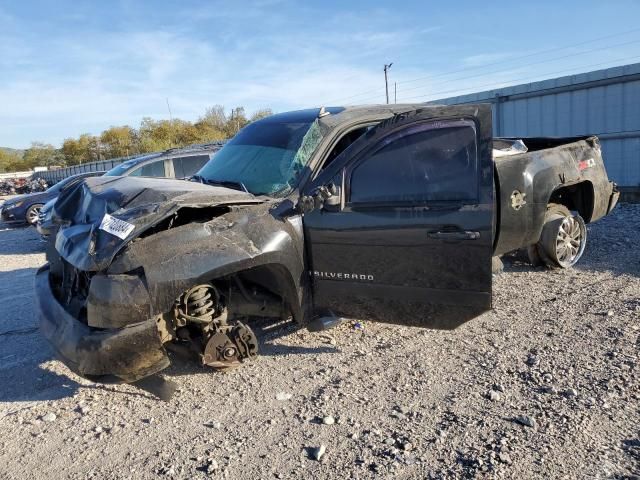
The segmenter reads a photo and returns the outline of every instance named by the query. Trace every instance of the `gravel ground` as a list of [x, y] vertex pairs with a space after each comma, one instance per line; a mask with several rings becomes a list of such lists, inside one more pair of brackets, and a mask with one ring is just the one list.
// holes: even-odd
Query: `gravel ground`
[[[494, 278], [494, 310], [452, 332], [404, 328], [368, 322], [344, 324], [331, 332], [312, 334], [289, 325], [256, 325], [262, 344], [262, 357], [231, 373], [216, 373], [176, 358], [166, 375], [179, 385], [178, 393], [166, 404], [131, 386], [98, 386], [73, 375], [56, 359], [35, 329], [33, 281], [35, 269], [44, 263], [43, 247], [33, 228], [0, 228], [0, 478], [9, 478], [205, 478], [481, 478], [640, 478], [640, 395], [638, 365], [640, 346], [640, 205], [620, 205], [612, 215], [589, 227], [590, 243], [578, 268], [567, 271], [537, 270], [513, 258], [505, 259], [505, 272]], [[321, 445], [325, 453], [316, 461]]]

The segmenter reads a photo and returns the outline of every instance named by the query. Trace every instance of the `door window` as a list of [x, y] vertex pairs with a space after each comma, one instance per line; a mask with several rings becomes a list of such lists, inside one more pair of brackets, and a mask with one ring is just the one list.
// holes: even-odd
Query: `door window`
[[470, 121], [454, 121], [448, 122], [427, 123], [406, 128], [385, 138], [352, 169], [349, 194], [351, 203], [406, 203], [448, 201], [472, 201], [478, 198], [477, 152], [475, 124]]
[[210, 160], [209, 155], [196, 155], [194, 156], [182, 157], [174, 158], [173, 161], [174, 172], [176, 178], [185, 178], [193, 176], [198, 171]]
[[160, 160], [153, 162], [149, 163], [137, 169], [129, 175], [131, 176], [154, 177], [165, 177], [165, 173], [164, 160]]

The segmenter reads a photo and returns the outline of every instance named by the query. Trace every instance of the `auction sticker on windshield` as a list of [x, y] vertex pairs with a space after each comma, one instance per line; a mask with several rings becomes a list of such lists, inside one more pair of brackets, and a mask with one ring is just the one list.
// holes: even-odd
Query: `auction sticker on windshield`
[[124, 240], [127, 238], [130, 233], [134, 230], [135, 226], [127, 222], [116, 218], [109, 215], [110, 214], [105, 214], [103, 218], [99, 228]]

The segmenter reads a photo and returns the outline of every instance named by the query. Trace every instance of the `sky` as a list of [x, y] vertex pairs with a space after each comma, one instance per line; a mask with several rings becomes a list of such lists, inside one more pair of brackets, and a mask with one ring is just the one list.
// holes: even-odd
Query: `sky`
[[248, 113], [265, 107], [277, 112], [307, 107], [385, 102], [384, 65], [393, 62], [389, 72], [391, 102], [397, 87], [397, 102], [419, 102], [615, 66], [640, 62], [640, 0], [501, 2], [454, 1], [313, 1], [265, 0], [224, 2], [208, 1], [69, 1], [0, 0], [0, 146], [26, 149], [34, 140], [60, 146], [64, 139], [86, 133], [97, 134], [112, 125], [139, 126], [141, 118], [169, 119], [168, 101], [173, 117], [194, 121], [210, 106], [221, 104], [229, 110], [243, 105]]

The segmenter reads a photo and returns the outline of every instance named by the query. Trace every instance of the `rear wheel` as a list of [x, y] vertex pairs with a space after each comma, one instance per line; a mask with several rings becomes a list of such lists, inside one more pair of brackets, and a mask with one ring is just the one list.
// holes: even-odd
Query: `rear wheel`
[[540, 240], [534, 247], [541, 260], [550, 268], [570, 268], [578, 262], [584, 251], [587, 239], [587, 234], [585, 222], [577, 212], [571, 212], [564, 205], [550, 204], [545, 215], [545, 221]]
[[27, 223], [31, 225], [35, 225], [38, 219], [39, 213], [43, 206], [42, 204], [35, 204], [31, 206], [30, 206], [25, 215]]

